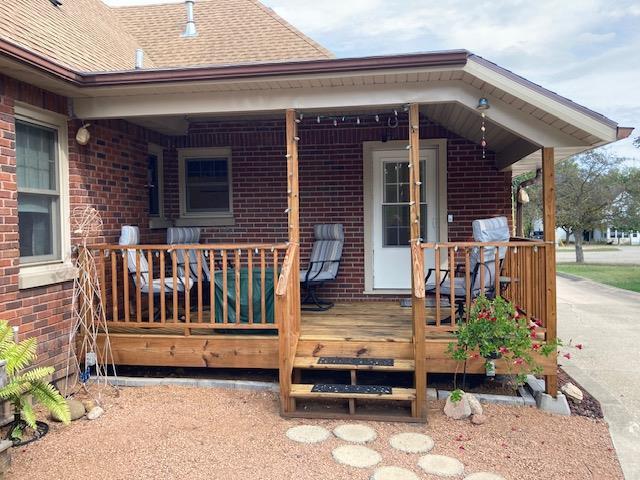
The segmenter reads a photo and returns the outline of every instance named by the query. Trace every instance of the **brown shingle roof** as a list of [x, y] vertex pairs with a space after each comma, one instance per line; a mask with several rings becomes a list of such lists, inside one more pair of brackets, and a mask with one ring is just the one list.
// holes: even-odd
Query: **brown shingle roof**
[[[63, 5], [56, 7], [48, 0], [0, 0], [0, 37], [30, 49], [77, 71], [109, 71], [134, 69], [135, 49], [140, 47], [135, 38], [123, 29], [113, 11], [99, 0], [64, 0]], [[151, 60], [147, 58], [146, 67], [154, 66]]]
[[113, 8], [122, 26], [137, 39], [157, 67], [170, 67], [311, 59], [324, 59], [334, 57], [331, 53], [293, 27], [272, 11], [255, 0], [196, 0], [194, 11], [198, 36], [190, 38], [181, 37], [186, 21], [186, 11], [184, 3]]

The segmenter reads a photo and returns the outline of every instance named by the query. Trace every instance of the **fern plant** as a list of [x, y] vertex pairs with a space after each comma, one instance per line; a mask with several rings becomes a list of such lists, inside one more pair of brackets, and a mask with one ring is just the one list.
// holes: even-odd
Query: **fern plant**
[[47, 379], [55, 370], [51, 367], [38, 367], [22, 372], [26, 367], [36, 360], [37, 341], [34, 337], [16, 343], [13, 338], [13, 332], [7, 321], [0, 321], [0, 361], [4, 361], [7, 379], [6, 384], [0, 388], [0, 400], [8, 401], [13, 405], [16, 418], [10, 430], [10, 438], [20, 440], [25, 426], [36, 430], [38, 425], [35, 412], [31, 403], [27, 398], [31, 397], [36, 402], [40, 403], [65, 424], [70, 423], [70, 412], [66, 400]]

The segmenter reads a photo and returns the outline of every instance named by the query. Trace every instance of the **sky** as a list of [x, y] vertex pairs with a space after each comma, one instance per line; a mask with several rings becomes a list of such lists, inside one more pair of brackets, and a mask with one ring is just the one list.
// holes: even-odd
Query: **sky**
[[[279, 15], [330, 50], [338, 57], [347, 57], [457, 49], [466, 49], [572, 100], [607, 116], [622, 126], [635, 127], [633, 138], [640, 136], [640, 0], [634, 0], [507, 0], [503, 1], [459, 0], [263, 0], [264, 4], [276, 11]], [[628, 139], [609, 147], [618, 156], [630, 158], [630, 163], [640, 167], [640, 150]], [[127, 5], [163, 2], [161, 0], [103, 0], [110, 5]]]

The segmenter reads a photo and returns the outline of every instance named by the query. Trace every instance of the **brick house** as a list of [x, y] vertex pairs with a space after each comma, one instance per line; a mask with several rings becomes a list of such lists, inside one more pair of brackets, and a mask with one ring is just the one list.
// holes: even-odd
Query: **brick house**
[[[505, 215], [511, 222], [511, 176], [541, 167], [545, 168], [545, 222], [553, 225], [553, 162], [629, 136], [630, 130], [466, 51], [339, 59], [256, 1], [231, 0], [119, 8], [109, 8], [99, 0], [76, 0], [57, 6], [46, 0], [12, 1], [0, 3], [0, 236], [3, 246], [0, 263], [0, 317], [19, 327], [20, 336], [38, 336], [40, 361], [63, 370], [72, 315], [71, 300], [75, 238], [69, 223], [70, 211], [85, 204], [99, 209], [105, 228], [93, 244], [101, 252], [105, 309], [112, 326], [110, 337], [116, 363], [140, 365], [280, 368], [283, 412], [293, 413], [291, 374], [320, 348], [340, 355], [389, 356], [410, 361], [417, 382], [410, 396], [413, 417], [423, 417], [425, 373], [453, 370], [437, 336], [456, 327], [443, 318], [454, 302], [437, 298], [433, 322], [424, 321], [424, 277], [425, 267], [463, 265], [473, 242], [471, 222], [478, 219]], [[203, 305], [202, 262], [228, 249], [225, 268], [240, 270], [233, 257], [238, 250], [242, 266], [278, 251], [282, 247], [276, 266], [276, 335], [267, 335], [265, 324], [205, 324], [213, 306]], [[203, 252], [197, 284], [185, 294], [154, 297], [141, 291], [138, 273], [121, 266], [118, 239], [123, 225], [139, 226], [142, 245], [164, 246], [168, 227], [198, 227]], [[506, 293], [543, 320], [546, 338], [555, 337], [555, 294], [553, 237], [540, 243], [511, 239], [506, 269], [511, 268]], [[308, 263], [316, 224], [343, 224], [344, 248], [338, 277], [319, 291], [338, 305], [324, 316], [300, 313], [299, 266]], [[171, 279], [171, 248], [139, 248], [138, 254], [152, 261], [151, 274]], [[332, 322], [361, 331], [357, 342], [346, 332], [331, 338]], [[555, 360], [545, 367], [550, 393], [555, 393]], [[76, 133], [86, 123], [91, 138], [85, 146], [76, 141]], [[397, 299], [412, 296], [414, 309], [400, 310]], [[231, 328], [262, 330], [256, 335], [235, 335]], [[393, 339], [399, 350], [383, 350]], [[160, 300], [164, 311], [154, 318]], [[421, 181], [411, 175], [422, 168]]]

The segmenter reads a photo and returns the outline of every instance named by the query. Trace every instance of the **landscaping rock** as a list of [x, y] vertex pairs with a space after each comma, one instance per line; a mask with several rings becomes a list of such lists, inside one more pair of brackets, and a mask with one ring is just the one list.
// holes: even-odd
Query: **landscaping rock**
[[424, 434], [411, 432], [402, 433], [392, 436], [390, 440], [390, 445], [396, 449], [408, 453], [425, 453], [430, 451], [434, 446], [434, 442], [432, 438]]
[[[73, 399], [67, 399], [67, 403], [69, 407], [71, 420], [74, 421], [84, 417], [85, 413], [85, 409], [84, 405], [80, 401]], [[54, 420], [60, 422], [62, 420], [54, 414], [52, 414], [51, 417]]]
[[473, 414], [471, 417], [471, 423], [475, 425], [482, 425], [486, 423], [488, 419], [487, 415], [481, 414]]
[[565, 384], [561, 387], [561, 391], [571, 400], [575, 403], [581, 403], [584, 397], [583, 393], [579, 387], [570, 382]]
[[381, 455], [377, 452], [367, 447], [360, 445], [345, 445], [335, 448], [332, 452], [333, 458], [339, 463], [358, 468], [368, 468], [374, 466], [379, 463], [382, 459]]
[[286, 435], [291, 440], [302, 443], [318, 443], [326, 440], [330, 436], [330, 432], [323, 427], [310, 425], [302, 425], [293, 427], [287, 430]]
[[413, 472], [407, 469], [399, 467], [391, 466], [386, 466], [377, 468], [370, 480], [418, 480], [418, 476]]
[[349, 442], [362, 444], [370, 442], [376, 439], [377, 435], [374, 429], [364, 425], [356, 424], [347, 424], [336, 427], [333, 431], [334, 435], [340, 439]]
[[465, 393], [464, 397], [466, 397], [469, 404], [471, 410], [471, 414], [474, 415], [478, 414], [481, 415], [483, 414], [483, 408], [480, 402], [473, 394]]
[[464, 465], [458, 460], [454, 458], [441, 455], [433, 455], [429, 454], [420, 458], [418, 465], [428, 474], [446, 477], [454, 477], [462, 475], [464, 471]]
[[87, 419], [91, 420], [95, 420], [97, 419], [104, 414], [104, 411], [101, 407], [97, 406], [93, 408], [87, 413]]
[[94, 400], [90, 399], [85, 399], [87, 400], [81, 400], [82, 403], [87, 413], [91, 411], [93, 408], [97, 406], [97, 404]]
[[453, 402], [450, 395], [447, 399], [444, 410], [445, 415], [453, 419], [458, 420], [468, 418], [471, 414], [471, 408], [466, 394], [463, 394], [461, 400], [457, 402]]

